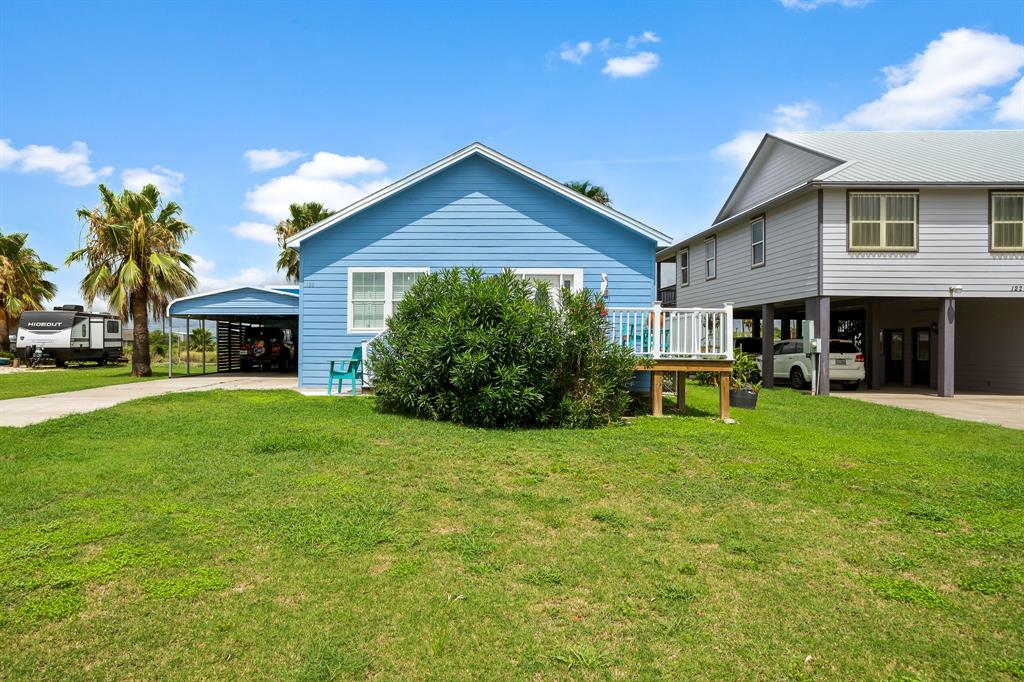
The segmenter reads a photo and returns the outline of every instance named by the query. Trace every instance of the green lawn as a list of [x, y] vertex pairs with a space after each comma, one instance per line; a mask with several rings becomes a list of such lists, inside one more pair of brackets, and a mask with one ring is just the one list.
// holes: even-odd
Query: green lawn
[[[117, 384], [158, 379], [167, 377], [167, 364], [156, 364], [152, 366], [154, 376], [143, 378], [131, 377], [131, 365], [124, 364], [102, 367], [88, 365], [63, 369], [43, 368], [20, 372], [0, 372], [0, 400], [79, 390]], [[185, 375], [184, 366], [179, 367], [176, 363], [174, 370], [174, 376]], [[216, 368], [215, 361], [212, 365], [208, 364], [208, 371], [213, 372]], [[202, 370], [193, 366], [191, 374], [199, 374]]]
[[370, 399], [307, 398], [291, 392], [215, 392], [164, 396], [21, 429], [0, 429], [0, 679], [330, 679], [334, 678], [423, 679], [1012, 679], [1024, 677], [1024, 432], [839, 399], [815, 398], [788, 390], [766, 391], [756, 412], [738, 412], [739, 425], [724, 425], [708, 417], [717, 404], [711, 389], [692, 388], [694, 417], [634, 420], [630, 425], [595, 431], [485, 431], [377, 414]]

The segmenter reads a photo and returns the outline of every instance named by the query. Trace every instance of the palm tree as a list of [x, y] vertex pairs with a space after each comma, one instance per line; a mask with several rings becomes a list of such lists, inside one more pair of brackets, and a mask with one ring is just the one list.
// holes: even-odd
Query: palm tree
[[606, 190], [601, 186], [593, 184], [588, 180], [570, 181], [562, 183], [567, 187], [604, 205], [611, 205], [612, 203]]
[[189, 337], [189, 346], [190, 350], [198, 351], [207, 350], [212, 350], [214, 346], [214, 338], [211, 330], [200, 327], [191, 330]]
[[111, 309], [131, 317], [133, 325], [132, 376], [151, 376], [149, 333], [149, 317], [163, 318], [169, 299], [184, 296], [195, 288], [197, 281], [192, 271], [193, 258], [180, 250], [193, 228], [181, 218], [182, 209], [176, 202], [163, 202], [156, 186], [148, 184], [137, 193], [126, 189], [117, 195], [101, 183], [98, 188], [101, 198], [100, 205], [93, 209], [79, 209], [76, 216], [86, 224], [85, 246], [71, 253], [64, 264], [84, 261], [89, 270], [81, 283], [82, 294], [90, 304], [98, 296], [107, 297]]
[[299, 252], [285, 246], [286, 240], [301, 231], [331, 216], [335, 212], [316, 202], [307, 202], [302, 204], [294, 203], [289, 206], [290, 217], [278, 223], [275, 230], [281, 251], [276, 266], [277, 270], [284, 270], [288, 279], [292, 281], [299, 281]]
[[39, 257], [36, 251], [26, 246], [29, 234], [25, 233], [13, 233], [5, 235], [0, 231], [0, 350], [10, 352], [10, 330], [17, 328], [18, 320], [23, 311], [41, 309], [46, 301], [53, 298], [56, 293], [56, 285], [43, 277], [48, 273], [55, 272], [57, 268]]

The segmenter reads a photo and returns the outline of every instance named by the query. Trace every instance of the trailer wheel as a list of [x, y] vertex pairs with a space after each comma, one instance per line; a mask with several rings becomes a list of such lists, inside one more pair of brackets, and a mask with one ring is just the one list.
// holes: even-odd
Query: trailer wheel
[[106, 366], [107, 362], [107, 357], [105, 353], [99, 360], [98, 358], [97, 365], [101, 367]]
[[58, 368], [64, 368], [66, 365], [66, 361], [58, 359], [59, 360], [55, 360], [55, 366]]

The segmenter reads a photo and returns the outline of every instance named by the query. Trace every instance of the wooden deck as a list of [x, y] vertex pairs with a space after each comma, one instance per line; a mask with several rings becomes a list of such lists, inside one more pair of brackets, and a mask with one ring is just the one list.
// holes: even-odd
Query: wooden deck
[[637, 365], [637, 371], [652, 371], [652, 384], [651, 395], [653, 416], [663, 416], [662, 376], [666, 373], [674, 373], [677, 387], [677, 411], [681, 414], [685, 414], [686, 374], [690, 372], [712, 372], [718, 374], [720, 419], [729, 419], [729, 391], [733, 360], [706, 360], [656, 359], [653, 364]]

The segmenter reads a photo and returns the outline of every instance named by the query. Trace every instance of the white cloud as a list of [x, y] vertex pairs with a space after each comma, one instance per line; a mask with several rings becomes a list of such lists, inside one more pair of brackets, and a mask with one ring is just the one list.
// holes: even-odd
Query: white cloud
[[[773, 132], [792, 132], [809, 129], [810, 123], [819, 112], [819, 107], [811, 101], [805, 101], [788, 104], [778, 105], [773, 111], [769, 121], [768, 129]], [[712, 151], [715, 156], [740, 165], [745, 165], [753, 154], [764, 135], [765, 131], [761, 130], [743, 130], [732, 139], [719, 145]]]
[[206, 275], [212, 273], [216, 266], [216, 261], [204, 258], [203, 256], [196, 254], [192, 254], [193, 261], [192, 270], [198, 275]]
[[28, 145], [20, 149], [13, 147], [10, 139], [0, 139], [0, 170], [13, 170], [23, 173], [53, 173], [62, 184], [80, 186], [93, 183], [105, 178], [112, 173], [113, 167], [92, 168], [89, 162], [91, 152], [85, 142], [73, 141], [65, 152], [53, 146], [43, 145]]
[[344, 156], [327, 152], [319, 152], [309, 161], [304, 163], [292, 174], [278, 177], [255, 187], [246, 194], [244, 207], [274, 222], [286, 218], [290, 203], [317, 201], [334, 210], [338, 210], [389, 184], [390, 180], [386, 178], [353, 178], [378, 175], [386, 171], [387, 167], [381, 160], [359, 156]]
[[230, 275], [218, 277], [213, 275], [212, 271], [204, 273], [197, 272], [199, 283], [197, 289], [197, 293], [243, 286], [264, 286], [284, 283], [285, 279], [284, 275], [276, 271], [269, 271], [254, 267], [242, 269]]
[[243, 221], [228, 229], [237, 237], [241, 239], [251, 240], [271, 244], [277, 244], [277, 237], [275, 231], [275, 226], [270, 224], [257, 222]]
[[644, 31], [640, 36], [628, 36], [626, 43], [626, 48], [630, 50], [634, 49], [638, 45], [644, 43], [660, 43], [662, 39], [652, 31]]
[[[1024, 66], [1024, 46], [1014, 43], [1004, 36], [962, 28], [943, 33], [907, 64], [883, 67], [887, 89], [881, 97], [856, 108], [834, 123], [821, 125], [818, 108], [812, 101], [776, 106], [765, 129], [774, 132], [791, 132], [819, 127], [838, 129], [860, 128], [885, 130], [898, 129], [947, 128], [959, 124], [969, 115], [990, 106], [993, 98], [987, 92], [1016, 78]], [[713, 150], [714, 156], [740, 164], [746, 163], [763, 136], [762, 130], [745, 130]], [[1019, 81], [996, 103], [993, 121], [1014, 124], [1024, 123], [1024, 81]]]
[[868, 4], [873, 0], [780, 0], [781, 4], [787, 9], [808, 10], [813, 10], [825, 5], [835, 5], [846, 8], [861, 8]]
[[613, 78], [641, 76], [656, 68], [660, 62], [659, 56], [651, 52], [641, 52], [636, 54], [624, 57], [614, 57], [607, 60], [603, 73]]
[[583, 60], [592, 50], [592, 43], [588, 41], [581, 41], [572, 46], [564, 44], [559, 56], [562, 60], [577, 64], [581, 64]]
[[1012, 88], [1009, 94], [998, 101], [997, 110], [994, 116], [994, 120], [1001, 122], [1020, 125], [1024, 125], [1024, 78], [1021, 78]]
[[185, 174], [159, 165], [155, 165], [151, 169], [139, 168], [130, 168], [123, 171], [121, 177], [124, 187], [134, 191], [138, 191], [147, 184], [154, 184], [163, 193], [168, 195], [179, 194], [182, 189], [182, 185], [185, 179]]
[[269, 149], [255, 149], [244, 152], [243, 156], [247, 160], [250, 170], [254, 172], [268, 170], [284, 166], [304, 156], [304, 152], [292, 150], [281, 150], [274, 148]]
[[368, 159], [362, 156], [344, 156], [327, 152], [317, 152], [311, 161], [303, 163], [297, 170], [295, 174], [301, 177], [312, 179], [333, 179], [348, 178], [363, 175], [373, 175], [382, 173], [387, 170], [387, 166], [381, 161], [373, 158]]
[[844, 116], [836, 128], [900, 129], [944, 128], [963, 120], [966, 116], [989, 105], [992, 99], [985, 91], [1014, 79], [1024, 65], [1024, 46], [1014, 43], [1006, 36], [962, 28], [943, 33], [907, 64], [884, 67], [887, 90], [880, 98], [862, 105]]

